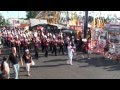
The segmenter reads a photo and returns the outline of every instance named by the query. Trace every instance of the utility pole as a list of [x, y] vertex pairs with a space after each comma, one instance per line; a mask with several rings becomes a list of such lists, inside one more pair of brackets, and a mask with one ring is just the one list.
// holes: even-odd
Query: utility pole
[[87, 34], [88, 26], [88, 11], [85, 11], [85, 15], [84, 22], [84, 38], [87, 38]]
[[18, 20], [19, 18], [19, 10], [18, 12]]
[[68, 28], [69, 18], [69, 11], [67, 11], [67, 26]]

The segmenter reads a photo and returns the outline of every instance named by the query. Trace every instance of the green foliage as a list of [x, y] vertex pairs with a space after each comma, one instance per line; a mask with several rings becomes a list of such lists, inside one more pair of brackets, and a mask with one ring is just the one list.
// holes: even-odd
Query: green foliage
[[36, 16], [39, 12], [40, 11], [26, 11], [27, 15], [26, 16], [27, 18], [25, 19], [35, 18]]

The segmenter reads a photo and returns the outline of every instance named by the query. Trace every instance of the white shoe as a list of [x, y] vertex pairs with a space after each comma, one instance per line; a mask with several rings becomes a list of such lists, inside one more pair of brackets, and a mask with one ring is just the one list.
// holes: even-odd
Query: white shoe
[[70, 64], [68, 60], [67, 63], [68, 64]]

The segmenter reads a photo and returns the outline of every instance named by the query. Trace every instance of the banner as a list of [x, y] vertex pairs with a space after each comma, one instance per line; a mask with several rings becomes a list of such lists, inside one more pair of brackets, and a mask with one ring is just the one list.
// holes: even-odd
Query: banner
[[39, 24], [47, 24], [47, 20], [43, 20], [35, 19], [30, 19], [30, 21], [31, 27], [35, 26]]

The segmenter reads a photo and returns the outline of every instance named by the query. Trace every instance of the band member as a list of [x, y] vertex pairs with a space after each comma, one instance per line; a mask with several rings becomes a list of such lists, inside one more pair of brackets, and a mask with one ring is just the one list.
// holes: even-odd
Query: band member
[[57, 41], [54, 37], [53, 39], [52, 44], [53, 46], [53, 48], [52, 55], [54, 52], [56, 57], [57, 55]]
[[52, 51], [52, 39], [51, 37], [49, 41], [50, 51]]
[[45, 38], [45, 44], [44, 42], [45, 47], [44, 45], [45, 49], [45, 57], [48, 57], [48, 48], [49, 42], [49, 38]]
[[20, 40], [20, 44], [21, 42], [20, 47], [21, 50], [24, 49], [24, 39], [21, 35]]
[[10, 48], [11, 47], [11, 43], [10, 40], [11, 42], [10, 34], [7, 33], [7, 44]]
[[26, 38], [24, 38], [24, 52], [27, 48], [28, 50], [28, 39]]
[[15, 42], [16, 49], [18, 54], [20, 55], [20, 45], [21, 43], [19, 39], [18, 38], [17, 36]]
[[44, 52], [44, 41], [45, 41], [43, 37], [41, 39], [41, 44], [42, 52]]
[[62, 50], [62, 54], [64, 55], [64, 48], [63, 50], [64, 43], [63, 38], [60, 38], [59, 41], [59, 55]]
[[39, 47], [38, 49], [39, 44], [37, 43], [39, 43], [35, 37], [34, 44], [35, 56], [35, 57], [38, 61], [39, 56], [38, 58], [38, 51]]
[[15, 39], [12, 37], [10, 41], [10, 48], [13, 47], [15, 47]]
[[32, 38], [28, 37], [28, 43], [27, 41], [28, 45], [28, 49], [31, 50], [31, 39]]

